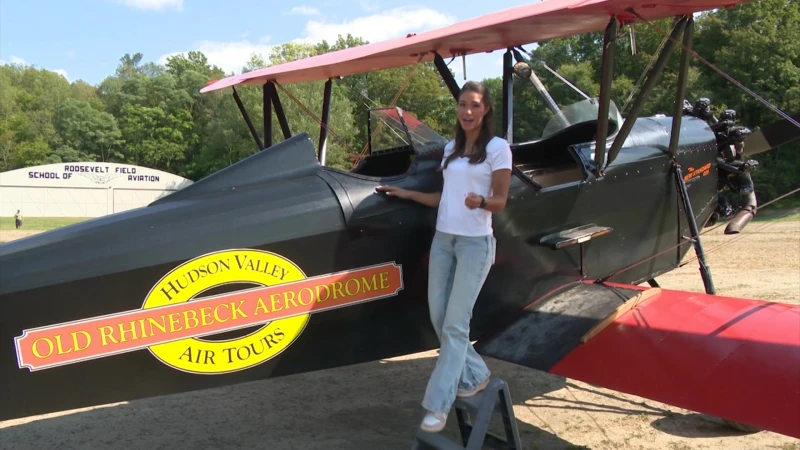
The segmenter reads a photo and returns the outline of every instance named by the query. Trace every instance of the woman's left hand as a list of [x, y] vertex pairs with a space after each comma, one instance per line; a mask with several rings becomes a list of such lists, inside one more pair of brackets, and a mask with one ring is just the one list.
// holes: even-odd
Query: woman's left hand
[[479, 207], [483, 200], [483, 197], [477, 194], [473, 193], [469, 193], [465, 199], [465, 205], [470, 209], [475, 209]]

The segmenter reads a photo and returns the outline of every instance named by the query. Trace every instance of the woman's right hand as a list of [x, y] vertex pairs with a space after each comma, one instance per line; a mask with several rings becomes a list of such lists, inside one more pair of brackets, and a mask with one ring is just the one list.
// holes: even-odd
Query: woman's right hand
[[376, 189], [379, 191], [385, 192], [387, 195], [405, 199], [409, 199], [413, 195], [413, 191], [406, 190], [396, 186], [378, 186]]

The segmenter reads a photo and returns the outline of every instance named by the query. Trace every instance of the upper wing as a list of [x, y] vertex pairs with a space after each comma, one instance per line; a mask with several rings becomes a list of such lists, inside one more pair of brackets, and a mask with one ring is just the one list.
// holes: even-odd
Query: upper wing
[[800, 432], [800, 306], [698, 293], [616, 284], [576, 283], [559, 292], [536, 301], [522, 312], [514, 322], [491, 336], [479, 339], [475, 347], [478, 353], [600, 386], [799, 438]]
[[632, 0], [546, 0], [531, 4], [491, 13], [435, 30], [332, 52], [225, 78], [209, 84], [200, 91], [207, 92], [239, 84], [263, 84], [270, 80], [282, 83], [294, 83], [320, 80], [412, 64], [423, 54], [423, 61], [433, 60], [435, 51], [444, 57], [485, 52], [561, 37], [601, 30], [607, 26], [612, 14], [625, 22], [635, 21], [635, 16], [626, 11], [632, 9], [646, 20], [653, 20], [749, 2], [751, 0], [654, 0], [645, 4]]

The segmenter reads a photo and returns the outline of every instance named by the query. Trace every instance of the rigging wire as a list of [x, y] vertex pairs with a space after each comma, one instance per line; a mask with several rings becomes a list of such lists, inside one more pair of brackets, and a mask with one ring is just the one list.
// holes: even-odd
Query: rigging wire
[[[790, 116], [760, 96], [708, 61], [693, 50], [688, 48], [680, 42], [650, 23], [632, 9], [628, 10], [646, 25], [664, 37], [655, 56], [659, 53], [667, 39], [674, 41], [685, 51], [687, 51], [719, 74], [763, 104], [799, 128], [800, 124]], [[687, 239], [656, 254], [645, 258], [601, 279], [600, 281], [606, 280], [681, 246], [693, 242], [693, 239]], [[754, 233], [747, 233], [736, 237], [704, 252], [706, 254], [742, 239]], [[798, 188], [757, 207], [754, 212], [784, 198], [799, 192], [800, 188]], [[698, 237], [706, 234], [725, 224], [725, 221], [699, 233]], [[643, 72], [634, 90], [638, 89], [640, 83], [654, 61], [652, 58], [647, 70]], [[690, 260], [678, 266], [682, 267], [697, 260], [697, 255]], [[632, 91], [622, 110], [626, 108], [633, 94]], [[758, 228], [759, 231], [775, 222], [770, 222]]]
[[521, 46], [516, 47], [528, 55], [531, 60], [535, 61], [544, 66], [547, 70], [585, 98], [588, 99], [592, 99], [587, 94], [572, 83], [564, 77], [554, 70], [544, 61], [536, 57], [530, 52], [526, 50]]
[[629, 94], [625, 102], [620, 110], [620, 113], [624, 113], [627, 108], [632, 100], [634, 95], [640, 88], [643, 82], [645, 77], [650, 71], [653, 65], [656, 61], [663, 48], [667, 41], [669, 36], [666, 36], [661, 42], [651, 58], [646, 68], [641, 73], [639, 78]]
[[[379, 103], [372, 99], [365, 93], [366, 89], [362, 89], [359, 94], [368, 100], [373, 104], [379, 109], [388, 109], [383, 107]], [[417, 138], [421, 141], [424, 141], [425, 137], [409, 128], [408, 132], [411, 136], [412, 142], [415, 136]], [[410, 145], [412, 143], [405, 142], [405, 138], [401, 136], [396, 129], [392, 126], [392, 130], [395, 135], [403, 141], [406, 145]], [[371, 109], [371, 106], [362, 100], [362, 104], [364, 104], [368, 110]], [[383, 118], [379, 120], [385, 121]]]
[[685, 51], [690, 53], [703, 63], [735, 85], [739, 87], [754, 98], [766, 106], [800, 129], [800, 123], [790, 116], [757, 94], [711, 63], [701, 56], [695, 51], [687, 47], [681, 42], [665, 33], [660, 29], [646, 20], [631, 7], [628, 11], [638, 18], [646, 25], [660, 34], [673, 41]]
[[[604, 281], [620, 274], [659, 256], [675, 249], [683, 245], [688, 244], [693, 242], [693, 239], [684, 239], [676, 245], [671, 246], [664, 250], [658, 253], [645, 258], [598, 280], [600, 281]], [[780, 200], [795, 193], [800, 192], [800, 187], [794, 190], [757, 207], [754, 212], [763, 208], [770, 204]], [[698, 237], [703, 235], [723, 225], [725, 223], [721, 223], [698, 234]], [[735, 242], [735, 238], [728, 242]]]
[[[322, 127], [327, 130], [330, 135], [338, 140], [342, 145], [346, 147], [351, 154], [358, 154], [351, 169], [355, 167], [359, 161], [365, 154], [372, 137], [368, 137], [368, 142], [364, 145], [363, 149], [359, 152], [352, 147], [342, 138], [332, 131], [329, 125], [324, 123], [320, 117], [315, 114], [298, 99], [286, 88], [276, 81], [273, 81], [274, 85], [282, 91]], [[407, 87], [410, 82], [412, 76], [418, 67], [425, 54], [421, 53], [415, 64], [409, 72], [404, 82], [394, 97], [389, 108], [394, 108], [397, 101], [402, 93]], [[383, 123], [381, 120], [372, 135], [375, 136]], [[371, 99], [362, 93], [361, 94], [372, 102], [376, 103]], [[370, 106], [365, 103], [365, 106]]]
[[[764, 229], [769, 226], [774, 225], [778, 221], [771, 221], [763, 225], [748, 233], [742, 233], [738, 236], [722, 243], [712, 248], [704, 251], [707, 254], [713, 252], [740, 240], [757, 233], [759, 231]], [[800, 187], [788, 193], [769, 202], [768, 204], [779, 200], [794, 193], [800, 192]], [[695, 256], [678, 266], [680, 268], [697, 260], [697, 256]], [[783, 214], [778, 216], [777, 219], [780, 219], [796, 212], [796, 211], [790, 209]], [[710, 231], [722, 225], [720, 224], [700, 234], [705, 234], [705, 232]]]
[[[407, 129], [408, 133], [411, 137], [412, 142], [405, 142], [405, 138], [400, 135], [395, 127], [393, 125], [392, 129], [393, 133], [407, 145], [412, 145], [415, 137], [420, 141], [424, 141], [425, 137], [419, 133], [416, 132], [411, 129]], [[378, 103], [372, 99], [365, 93], [366, 89], [363, 89], [358, 93], [380, 109], [388, 109], [383, 107]], [[368, 110], [371, 109], [370, 105], [362, 100], [362, 103], [366, 106]], [[403, 124], [398, 122], [398, 126]], [[381, 120], [385, 122], [385, 119], [379, 119]], [[403, 112], [408, 113], [408, 110]]]
[[[754, 214], [758, 211], [756, 210], [766, 207], [766, 206], [789, 196], [800, 191], [800, 187], [794, 190], [780, 196], [762, 205], [757, 206], [754, 212]], [[728, 223], [726, 222], [722, 222], [702, 231], [699, 235], [703, 235], [712, 231]]]
[[311, 111], [298, 99], [289, 91], [286, 88], [276, 81], [273, 81], [274, 85], [278, 87], [282, 91], [292, 100], [296, 103], [310, 116], [320, 124], [320, 126], [324, 127], [330, 135], [340, 141], [346, 148], [352, 152], [356, 152], [345, 140], [337, 135], [328, 125], [323, 122], [321, 118], [320, 118]]
[[[421, 52], [416, 62], [409, 72], [406, 78], [398, 91], [390, 103], [389, 108], [394, 108], [398, 99], [408, 86], [414, 73], [415, 73], [426, 53]], [[354, 158], [353, 164], [351, 170], [355, 168], [366, 153], [367, 150], [374, 137], [380, 129], [383, 123], [381, 120], [373, 133], [373, 136], [368, 136], [367, 141], [361, 151], [356, 158]]]
[[[763, 225], [747, 233], [740, 233], [740, 235], [728, 241], [726, 241], [710, 249], [705, 250], [705, 254], [711, 253], [746, 237], [756, 234], [757, 232], [777, 223], [777, 220], [797, 212], [793, 210], [788, 210], [787, 212], [779, 216], [774, 220]], [[698, 257], [694, 256], [688, 260], [678, 266], [679, 269], [687, 265], [696, 261]]]
[[[380, 109], [386, 109], [381, 107], [381, 105], [374, 100], [369, 97], [366, 92], [366, 89], [362, 89], [359, 94]], [[405, 144], [408, 145], [411, 143], [405, 142], [405, 138], [401, 136], [395, 127], [390, 126], [390, 131]], [[361, 99], [361, 103], [366, 107], [368, 111], [372, 109], [372, 106]], [[367, 120], [371, 120], [371, 116], [369, 116]], [[380, 119], [378, 120], [385, 121], [384, 119]], [[353, 92], [353, 89], [350, 90]]]
[[[668, 38], [678, 44], [683, 50], [688, 52], [712, 69], [738, 87], [794, 125], [800, 128], [800, 124], [790, 116], [760, 96], [708, 61], [693, 50], [688, 48], [681, 42], [673, 38], [645, 19], [632, 8], [628, 11], [638, 18], [646, 25], [650, 27], [660, 34], [664, 36], [661, 47], [662, 47]], [[597, 281], [604, 281], [644, 263], [685, 244], [692, 243], [694, 239], [687, 239], [656, 254], [645, 258], [609, 275], [608, 275]], [[746, 233], [725, 242], [714, 248], [704, 252], [705, 254], [731, 244], [754, 233]], [[800, 191], [799, 187], [766, 203], [757, 207], [754, 212], [786, 197], [794, 194]], [[725, 224], [724, 222], [698, 233], [698, 237], [706, 234]], [[698, 259], [697, 256], [690, 260], [678, 266], [681, 267]], [[775, 222], [770, 222], [756, 229], [761, 230]], [[623, 109], [627, 106], [628, 102], [627, 100]], [[637, 85], [641, 82], [641, 78]]]
[[[655, 60], [655, 56], [659, 53], [668, 39], [674, 40], [684, 51], [687, 51], [709, 67], [794, 125], [800, 128], [800, 123], [708, 61], [693, 50], [688, 48], [681, 42], [671, 37], [643, 18], [631, 8], [629, 11], [647, 25], [665, 37], [647, 67], [640, 77], [622, 108], [624, 110], [628, 104]], [[624, 272], [686, 244], [692, 243], [694, 239], [686, 239], [656, 254], [645, 258], [598, 280], [602, 282]], [[276, 81], [275, 84], [323, 127], [353, 153], [356, 153], [347, 143], [337, 135], [313, 113], [286, 89]], [[409, 72], [404, 82], [392, 100], [389, 108], [393, 108], [402, 93], [406, 89], [424, 54], [422, 53], [415, 64]], [[586, 94], [552, 69], [543, 61], [535, 57], [523, 48], [518, 47], [530, 57], [541, 64], [549, 71], [586, 98]], [[731, 244], [755, 233], [754, 232], [741, 235], [704, 252], [707, 254]], [[754, 212], [795, 193], [800, 192], [800, 187], [755, 208]], [[353, 168], [364, 155], [372, 138], [368, 136], [368, 141], [355, 160]], [[706, 234], [723, 225], [724, 222], [698, 233], [698, 237]], [[682, 267], [695, 261], [697, 256], [677, 266]], [[756, 229], [755, 231], [762, 230], [776, 222], [770, 222]], [[380, 121], [375, 131], [376, 135], [384, 121]], [[791, 211], [779, 217], [780, 219], [791, 213]], [[375, 102], [361, 92], [364, 96], [373, 103]]]
[[[366, 89], [362, 89], [359, 94], [368, 100], [379, 109], [387, 109], [382, 107], [379, 103], [372, 99], [365, 93]], [[398, 137], [404, 144], [408, 145], [411, 143], [405, 142], [405, 138], [400, 135], [396, 128], [390, 126], [390, 129], [394, 135]], [[361, 99], [361, 103], [368, 109], [366, 110], [371, 110], [372, 106]], [[378, 120], [385, 121], [384, 119], [380, 119]], [[409, 131], [412, 135], [414, 133]], [[368, 118], [369, 121], [372, 118]], [[353, 92], [353, 89], [350, 90]]]

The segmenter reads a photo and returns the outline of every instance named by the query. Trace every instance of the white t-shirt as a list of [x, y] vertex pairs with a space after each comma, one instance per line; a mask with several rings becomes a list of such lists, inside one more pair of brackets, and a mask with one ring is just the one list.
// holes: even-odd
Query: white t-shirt
[[[462, 157], [452, 160], [443, 172], [444, 184], [437, 215], [437, 230], [447, 233], [466, 236], [485, 236], [493, 233], [492, 222], [492, 212], [482, 208], [470, 209], [465, 205], [465, 199], [470, 192], [487, 197], [492, 196], [492, 173], [496, 170], [512, 168], [512, 154], [508, 143], [505, 139], [494, 137], [487, 145], [487, 156], [483, 163], [471, 164], [468, 157]], [[445, 146], [441, 166], [454, 149], [455, 142], [451, 141]]]

